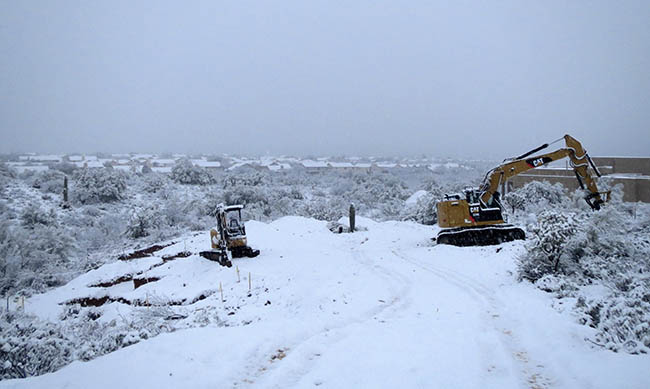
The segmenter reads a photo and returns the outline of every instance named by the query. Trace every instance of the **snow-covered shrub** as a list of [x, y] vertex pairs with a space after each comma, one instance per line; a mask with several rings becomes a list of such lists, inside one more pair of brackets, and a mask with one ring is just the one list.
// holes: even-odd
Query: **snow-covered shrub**
[[215, 183], [215, 178], [207, 169], [193, 165], [191, 161], [187, 159], [181, 159], [176, 162], [171, 171], [171, 179], [178, 183], [188, 185], [209, 185]]
[[19, 221], [6, 220], [0, 223], [0, 275], [0, 295], [24, 289], [25, 295], [35, 291], [43, 291], [50, 287], [60, 285], [66, 278], [61, 276], [62, 268], [66, 267], [77, 248], [70, 231], [59, 223], [53, 210], [46, 211], [34, 203], [25, 207], [21, 213]]
[[346, 203], [341, 200], [329, 200], [325, 198], [319, 197], [304, 206], [302, 210], [305, 216], [319, 220], [330, 221], [336, 221], [341, 217], [347, 215], [349, 204], [346, 207]]
[[401, 216], [401, 220], [413, 221], [427, 225], [434, 225], [437, 221], [437, 211], [436, 207], [437, 199], [429, 192], [426, 193], [418, 197], [415, 204], [407, 204], [403, 210]]
[[36, 173], [32, 179], [32, 187], [39, 189], [45, 193], [52, 193], [61, 194], [63, 193], [64, 185], [65, 174], [57, 170], [48, 169], [42, 172]]
[[79, 167], [73, 163], [72, 163], [64, 161], [63, 162], [50, 164], [49, 167], [50, 170], [59, 171], [65, 174], [66, 175], [72, 175], [75, 171], [79, 169]]
[[[577, 299], [574, 309], [582, 323], [591, 326], [597, 330], [595, 341], [611, 350], [638, 353], [650, 353], [650, 269], [650, 239], [643, 218], [636, 220], [630, 213], [619, 211], [616, 202], [607, 205], [597, 212], [587, 211], [579, 214], [547, 211], [538, 217], [538, 224], [532, 228], [532, 238], [527, 245], [527, 252], [519, 258], [519, 277], [532, 281], [541, 289], [555, 294], [560, 298], [570, 297]], [[595, 294], [594, 287], [601, 291]]]
[[263, 189], [252, 186], [236, 186], [235, 188], [224, 190], [224, 198], [227, 204], [246, 204], [250, 206], [255, 203], [268, 204], [269, 193], [264, 191]]
[[150, 164], [146, 163], [148, 164], [143, 165], [141, 171], [141, 173], [145, 175], [148, 174], [152, 173], [153, 171], [150, 165]]
[[23, 209], [21, 216], [22, 225], [28, 229], [34, 229], [37, 225], [41, 225], [48, 226], [56, 225], [57, 221], [57, 216], [54, 209], [50, 208], [48, 211], [44, 209], [38, 205], [33, 203], [31, 203]]
[[61, 327], [53, 323], [43, 321], [35, 317], [17, 313], [5, 313], [0, 316], [0, 379], [18, 378], [39, 375], [59, 369], [70, 362], [74, 351], [74, 345], [69, 342], [61, 331]]
[[82, 308], [78, 305], [64, 307], [59, 322], [55, 323], [43, 320], [35, 316], [20, 312], [0, 313], [0, 379], [21, 378], [39, 375], [55, 371], [75, 360], [87, 361], [155, 336], [161, 333], [174, 331], [175, 328], [169, 320], [171, 310], [166, 306], [139, 308], [133, 319], [127, 319], [120, 322], [113, 320], [107, 323], [96, 320], [102, 315], [99, 310], [92, 308]]
[[228, 189], [237, 186], [259, 186], [265, 183], [268, 183], [268, 173], [264, 174], [261, 172], [247, 168], [239, 168], [234, 172], [226, 175], [223, 180], [223, 188]]
[[569, 198], [566, 188], [561, 183], [551, 184], [546, 181], [531, 181], [520, 188], [510, 192], [503, 196], [503, 201], [508, 210], [514, 212], [520, 211], [529, 212], [538, 212], [542, 210], [559, 206], [568, 202]]
[[566, 244], [569, 239], [574, 236], [577, 230], [579, 221], [576, 215], [571, 213], [562, 213], [551, 210], [547, 210], [538, 215], [536, 224], [531, 227], [529, 231], [531, 238], [527, 246], [528, 250], [519, 260], [519, 276], [534, 282], [547, 274], [553, 274], [559, 271], [566, 272], [572, 270], [570, 259]]
[[151, 206], [135, 209], [130, 220], [126, 228], [126, 234], [133, 239], [137, 239], [151, 235], [156, 230], [158, 230], [164, 226], [166, 222], [164, 217], [156, 206]]
[[72, 195], [79, 203], [83, 204], [104, 203], [122, 200], [125, 196], [125, 192], [127, 187], [126, 180], [126, 174], [121, 171], [110, 169], [80, 169], [75, 172], [74, 177], [74, 186], [71, 190]]
[[2, 162], [0, 162], [0, 177], [11, 178], [15, 178], [16, 174], [15, 170], [10, 168], [6, 163]]
[[588, 298], [582, 297], [579, 304], [576, 304], [576, 309], [581, 317], [581, 322], [599, 330], [595, 336], [595, 341], [613, 351], [623, 351], [633, 354], [650, 353], [650, 292], [648, 288], [648, 281], [643, 282], [637, 281], [630, 286], [630, 290], [625, 293], [618, 291], [605, 298]]
[[167, 177], [164, 175], [152, 172], [145, 175], [142, 179], [143, 188], [146, 192], [153, 193], [159, 193], [166, 189], [170, 183]]

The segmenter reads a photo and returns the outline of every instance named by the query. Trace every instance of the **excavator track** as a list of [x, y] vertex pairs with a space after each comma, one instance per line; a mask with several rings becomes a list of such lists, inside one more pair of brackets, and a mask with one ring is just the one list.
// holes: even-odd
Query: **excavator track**
[[522, 229], [509, 224], [501, 224], [497, 225], [470, 227], [464, 227], [445, 229], [441, 230], [436, 239], [438, 244], [445, 244], [457, 246], [476, 246], [497, 245], [506, 242], [525, 239], [525, 234]]
[[227, 267], [232, 267], [232, 263], [230, 259], [225, 251], [215, 250], [211, 250], [209, 251], [203, 251], [199, 253], [200, 256], [209, 260], [217, 262], [222, 266]]

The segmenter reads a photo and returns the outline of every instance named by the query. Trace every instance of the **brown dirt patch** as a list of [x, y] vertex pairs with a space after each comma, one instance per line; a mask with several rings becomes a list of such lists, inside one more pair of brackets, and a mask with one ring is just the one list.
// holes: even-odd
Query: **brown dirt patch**
[[119, 260], [123, 260], [125, 261], [135, 259], [142, 258], [153, 255], [154, 252], [159, 251], [176, 243], [177, 242], [173, 242], [163, 245], [154, 245], [141, 250], [137, 250], [129, 254], [124, 254], [118, 257]]
[[160, 277], [150, 277], [146, 278], [133, 278], [134, 288], [135, 289], [139, 288], [141, 286], [151, 282], [155, 282], [160, 280]]
[[197, 302], [205, 299], [214, 293], [214, 291], [207, 291], [192, 299], [172, 300], [166, 302], [162, 304], [152, 303], [147, 300], [142, 300], [138, 299], [130, 300], [120, 297], [102, 296], [104, 297], [90, 297], [76, 298], [59, 304], [72, 305], [78, 304], [84, 307], [99, 307], [105, 304], [113, 302], [119, 302], [127, 305], [144, 307], [149, 306], [172, 306], [191, 305]]

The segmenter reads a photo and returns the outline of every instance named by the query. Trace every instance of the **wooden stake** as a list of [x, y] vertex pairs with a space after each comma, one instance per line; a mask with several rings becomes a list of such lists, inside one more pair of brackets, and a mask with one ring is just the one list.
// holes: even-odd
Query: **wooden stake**
[[223, 301], [224, 303], [223, 292], [222, 285], [220, 281], [219, 285], [219, 289], [222, 303]]
[[236, 267], [236, 271], [238, 280], [237, 281], [239, 284], [240, 282], [240, 273], [237, 265]]
[[251, 277], [251, 273], [249, 272], [248, 280], [249, 282], [249, 293], [250, 293], [252, 288]]

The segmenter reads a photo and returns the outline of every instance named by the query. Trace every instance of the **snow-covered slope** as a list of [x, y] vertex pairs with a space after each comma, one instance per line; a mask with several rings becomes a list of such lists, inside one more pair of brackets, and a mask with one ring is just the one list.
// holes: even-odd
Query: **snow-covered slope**
[[[650, 388], [650, 356], [618, 354], [593, 347], [584, 339], [591, 331], [551, 307], [551, 297], [513, 278], [514, 258], [523, 249], [518, 241], [493, 247], [463, 248], [430, 244], [436, 228], [401, 222], [378, 223], [362, 218], [356, 223], [368, 229], [354, 234], [332, 234], [321, 221], [287, 216], [269, 224], [248, 222], [249, 243], [263, 252], [255, 259], [235, 259], [235, 267], [228, 269], [194, 255], [171, 258], [181, 252], [196, 253], [208, 247], [208, 233], [180, 238], [153, 256], [110, 264], [81, 276], [65, 286], [27, 300], [26, 310], [55, 321], [62, 303], [88, 297], [105, 298], [100, 320], [111, 320], [157, 304], [167, 306], [181, 317], [174, 320], [182, 330], [152, 338], [88, 362], [76, 362], [56, 372], [38, 377], [0, 382], [0, 387], [84, 388], [145, 387], [169, 388], [298, 387], [366, 387], [615, 388]], [[219, 323], [200, 328], [189, 328], [198, 311], [213, 310], [220, 318]], [[152, 280], [136, 289], [132, 280], [107, 285], [128, 277]]]

